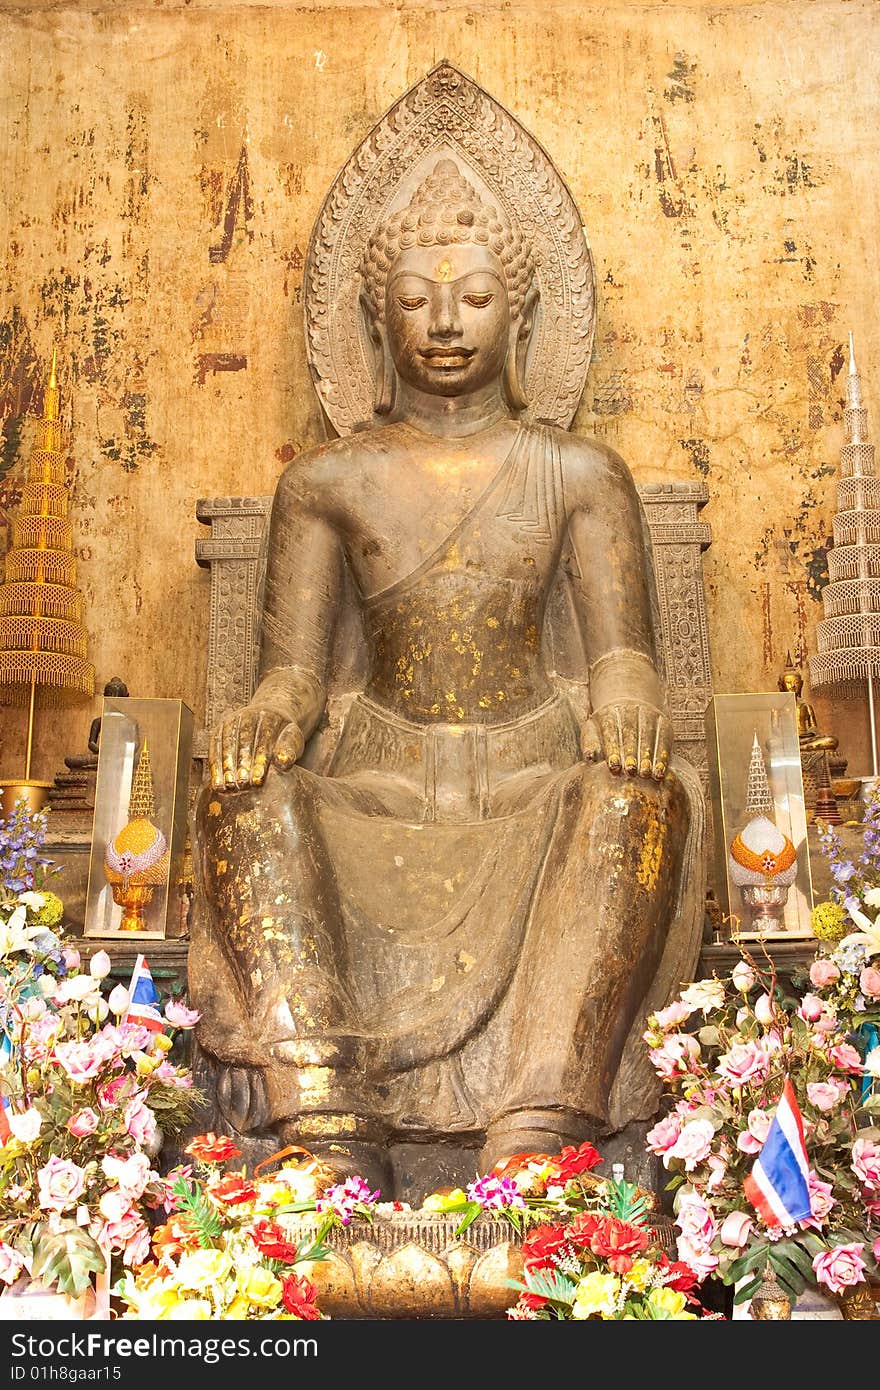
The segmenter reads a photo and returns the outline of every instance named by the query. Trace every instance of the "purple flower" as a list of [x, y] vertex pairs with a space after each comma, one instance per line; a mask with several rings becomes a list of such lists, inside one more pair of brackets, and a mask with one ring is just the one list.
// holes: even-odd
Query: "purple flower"
[[343, 1183], [332, 1186], [316, 1203], [316, 1210], [320, 1213], [331, 1210], [336, 1212], [344, 1225], [348, 1224], [357, 1207], [374, 1205], [380, 1197], [379, 1189], [371, 1192], [368, 1184], [360, 1176], [351, 1176]]
[[473, 1181], [467, 1189], [468, 1200], [477, 1203], [486, 1210], [510, 1207], [525, 1207], [526, 1203], [513, 1180], [508, 1177], [500, 1178], [489, 1176]]

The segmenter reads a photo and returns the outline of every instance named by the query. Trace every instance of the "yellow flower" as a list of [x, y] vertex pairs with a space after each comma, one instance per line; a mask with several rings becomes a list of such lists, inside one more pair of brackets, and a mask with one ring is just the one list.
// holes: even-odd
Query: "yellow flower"
[[614, 1318], [621, 1285], [620, 1280], [615, 1274], [595, 1271], [586, 1275], [578, 1282], [572, 1312], [572, 1319], [585, 1320], [596, 1315], [606, 1318]]
[[138, 1052], [133, 1054], [137, 1075], [146, 1076], [150, 1074], [160, 1065], [162, 1058], [149, 1055], [143, 1052]]
[[173, 1039], [164, 1033], [156, 1033], [153, 1038], [152, 1043], [153, 1050], [158, 1052], [167, 1053], [173, 1046]]
[[179, 1302], [167, 1312], [167, 1320], [213, 1320], [212, 1306], [206, 1300], [196, 1299], [190, 1299]]
[[650, 1261], [642, 1259], [638, 1259], [633, 1262], [632, 1267], [624, 1277], [625, 1283], [640, 1292], [644, 1291], [652, 1274], [653, 1267]]
[[457, 1209], [466, 1205], [468, 1199], [465, 1191], [459, 1187], [447, 1194], [435, 1193], [428, 1196], [422, 1204], [422, 1210], [429, 1212], [443, 1212]]
[[137, 1317], [146, 1320], [167, 1319], [170, 1309], [179, 1303], [180, 1299], [178, 1291], [169, 1281], [159, 1278], [155, 1278], [142, 1285], [137, 1282], [133, 1274], [127, 1273], [119, 1290], [126, 1300], [134, 1309]]
[[695, 1320], [695, 1315], [686, 1311], [686, 1300], [684, 1294], [677, 1290], [667, 1287], [654, 1287], [648, 1296], [647, 1302], [649, 1306], [671, 1319], [680, 1320]]
[[838, 941], [844, 934], [848, 924], [845, 910], [838, 904], [829, 901], [825, 901], [818, 904], [812, 911], [810, 920], [813, 933], [818, 939], [833, 942]]
[[251, 1305], [249, 1303], [246, 1297], [238, 1294], [222, 1315], [223, 1319], [228, 1320], [242, 1320], [246, 1319]]
[[240, 1270], [237, 1279], [237, 1287], [241, 1295], [251, 1303], [259, 1307], [273, 1307], [279, 1302], [283, 1291], [281, 1282], [263, 1265]]
[[195, 1289], [200, 1289], [207, 1283], [219, 1283], [232, 1272], [232, 1262], [228, 1254], [222, 1250], [198, 1250], [182, 1254], [178, 1263], [175, 1278], [180, 1287]]

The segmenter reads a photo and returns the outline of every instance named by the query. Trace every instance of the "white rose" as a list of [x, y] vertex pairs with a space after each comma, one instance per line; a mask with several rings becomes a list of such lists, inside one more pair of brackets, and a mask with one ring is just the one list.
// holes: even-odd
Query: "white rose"
[[37, 1140], [42, 1124], [42, 1117], [39, 1111], [32, 1107], [22, 1113], [7, 1112], [7, 1120], [10, 1132], [18, 1141], [24, 1144], [29, 1144]]

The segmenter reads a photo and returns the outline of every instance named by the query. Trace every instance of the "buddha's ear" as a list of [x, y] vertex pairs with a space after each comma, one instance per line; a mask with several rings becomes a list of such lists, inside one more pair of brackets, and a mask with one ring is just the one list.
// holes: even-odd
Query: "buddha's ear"
[[539, 290], [533, 279], [525, 296], [521, 310], [511, 322], [510, 337], [504, 373], [505, 394], [512, 409], [519, 411], [525, 410], [529, 404], [525, 389], [525, 369], [527, 352], [534, 325], [535, 312], [539, 298]]
[[396, 370], [390, 351], [384, 323], [380, 320], [372, 300], [366, 290], [362, 290], [359, 297], [360, 307], [373, 349], [375, 386], [374, 395], [374, 410], [377, 415], [389, 414], [393, 406], [396, 392]]

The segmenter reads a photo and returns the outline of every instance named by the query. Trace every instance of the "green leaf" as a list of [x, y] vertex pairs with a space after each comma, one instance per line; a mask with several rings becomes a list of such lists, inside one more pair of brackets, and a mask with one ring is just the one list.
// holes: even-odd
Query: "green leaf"
[[469, 1202], [464, 1209], [465, 1214], [464, 1218], [456, 1230], [455, 1234], [460, 1235], [469, 1228], [481, 1213], [483, 1209], [479, 1202]]
[[765, 1241], [753, 1247], [731, 1265], [728, 1274], [728, 1282], [736, 1282], [765, 1262], [767, 1257], [768, 1245]]
[[785, 1254], [799, 1269], [809, 1284], [815, 1284], [816, 1278], [809, 1255], [796, 1240], [785, 1241]]
[[612, 1179], [607, 1182], [606, 1196], [603, 1204], [610, 1214], [637, 1226], [643, 1225], [648, 1208], [645, 1197], [640, 1194], [637, 1186], [624, 1180], [619, 1181]]
[[48, 1286], [56, 1286], [60, 1292], [78, 1299], [92, 1284], [91, 1274], [103, 1271], [106, 1267], [105, 1258], [96, 1242], [85, 1229], [70, 1221], [54, 1234], [42, 1225], [33, 1244], [33, 1276]]
[[794, 1263], [783, 1255], [777, 1247], [770, 1251], [770, 1259], [771, 1265], [781, 1284], [789, 1291], [793, 1290], [795, 1298], [806, 1288], [806, 1282], [801, 1273]]
[[524, 1284], [518, 1285], [511, 1281], [511, 1285], [546, 1298], [552, 1302], [560, 1304], [572, 1304], [577, 1286], [574, 1281], [556, 1270], [526, 1271]]
[[753, 1295], [762, 1281], [761, 1276], [756, 1276], [734, 1293], [734, 1304], [740, 1304], [749, 1300]]
[[222, 1224], [218, 1213], [206, 1195], [195, 1184], [191, 1187], [182, 1177], [178, 1177], [171, 1190], [180, 1203], [180, 1209], [189, 1217], [201, 1248], [213, 1248], [216, 1242], [222, 1235]]

